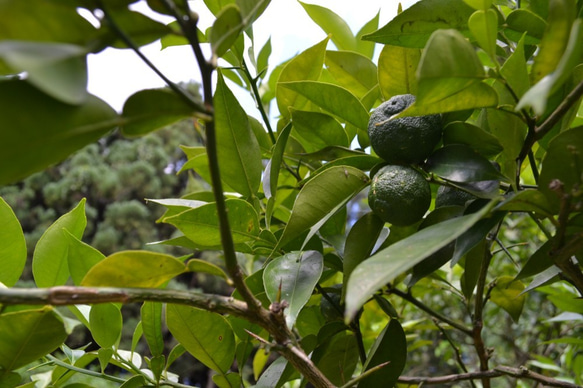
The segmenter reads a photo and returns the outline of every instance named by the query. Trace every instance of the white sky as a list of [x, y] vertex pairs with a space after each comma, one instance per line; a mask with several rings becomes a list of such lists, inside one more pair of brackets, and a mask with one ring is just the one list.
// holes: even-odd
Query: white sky
[[[297, 0], [272, 0], [265, 12], [254, 24], [255, 43], [258, 51], [271, 35], [272, 53], [269, 64], [272, 67], [311, 46], [325, 38], [325, 34], [307, 15]], [[89, 56], [89, 91], [105, 100], [117, 110], [121, 110], [125, 99], [138, 90], [165, 86], [162, 80], [155, 74], [130, 50], [108, 49], [101, 53]], [[395, 17], [399, 1], [395, 0], [305, 0], [306, 3], [316, 4], [329, 8], [346, 20], [355, 33], [380, 10], [380, 27]], [[189, 46], [173, 47], [162, 50], [159, 41], [141, 48], [142, 52], [168, 77], [175, 82], [194, 80], [199, 80], [199, 71]], [[203, 30], [212, 24], [213, 17], [205, 8], [203, 1], [191, 1], [191, 6], [200, 16], [200, 26]], [[408, 7], [417, 0], [402, 0], [403, 9]], [[148, 9], [139, 2], [135, 9], [143, 11]], [[169, 23], [170, 19], [156, 16], [161, 21]]]

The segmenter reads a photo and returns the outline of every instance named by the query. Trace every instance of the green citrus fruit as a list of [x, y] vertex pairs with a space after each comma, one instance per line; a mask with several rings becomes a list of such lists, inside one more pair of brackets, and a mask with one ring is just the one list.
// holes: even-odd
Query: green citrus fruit
[[407, 108], [416, 100], [412, 94], [406, 94], [393, 97], [376, 108], [371, 115], [368, 126], [368, 133], [372, 147], [378, 156], [390, 163], [420, 163], [428, 157], [440, 140], [442, 133], [441, 115], [431, 115], [412, 117], [406, 117], [390, 120], [389, 119]]
[[421, 219], [429, 208], [431, 200], [431, 190], [429, 184], [421, 174], [416, 170], [410, 167], [398, 165], [388, 165], [383, 167], [374, 175], [369, 192], [368, 199], [370, 208], [383, 220], [397, 226], [405, 226], [413, 224]]

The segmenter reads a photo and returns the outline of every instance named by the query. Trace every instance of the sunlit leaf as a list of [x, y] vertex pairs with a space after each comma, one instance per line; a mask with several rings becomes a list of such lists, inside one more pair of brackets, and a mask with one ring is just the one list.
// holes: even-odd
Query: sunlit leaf
[[166, 321], [169, 330], [179, 343], [183, 345], [185, 349], [199, 361], [211, 369], [222, 374], [226, 374], [229, 370], [234, 359], [235, 353], [235, 340], [233, 331], [226, 319], [218, 314], [195, 308], [181, 305], [167, 304]]
[[332, 41], [339, 50], [345, 50], [356, 51], [357, 42], [355, 37], [346, 21], [329, 9], [318, 5], [305, 3], [300, 1], [300, 3], [304, 9], [315, 23], [319, 25], [326, 34], [330, 35]]
[[224, 271], [224, 270], [217, 266], [207, 261], [202, 260], [198, 259], [192, 259], [187, 262], [186, 266], [188, 271], [196, 273], [205, 273], [213, 275], [218, 276], [224, 279], [228, 279], [228, 277]]
[[377, 67], [370, 59], [358, 53], [349, 51], [327, 51], [325, 59], [325, 63], [328, 70], [340, 86], [345, 88], [359, 98], [361, 98], [365, 95], [378, 83], [377, 76]]
[[2, 314], [0, 316], [0, 367], [8, 371], [14, 370], [23, 366], [55, 350], [63, 343], [67, 336], [63, 322], [53, 310], [49, 307], [36, 310], [26, 310]]
[[490, 58], [496, 58], [496, 47], [498, 20], [497, 12], [492, 9], [485, 10], [479, 10], [473, 13], [469, 19], [468, 22], [469, 29], [481, 48], [490, 55]]
[[214, 55], [220, 57], [231, 47], [238, 37], [243, 27], [243, 22], [241, 13], [238, 6], [233, 4], [223, 7], [219, 12], [210, 32], [209, 39], [211, 46]]
[[513, 280], [512, 276], [501, 276], [496, 281], [495, 287], [491, 290], [490, 297], [491, 301], [505, 310], [512, 318], [514, 322], [518, 322], [520, 316], [526, 299], [525, 295], [521, 294], [525, 287], [523, 283], [517, 280]]
[[78, 239], [81, 239], [87, 223], [85, 212], [85, 199], [82, 199], [76, 207], [58, 219], [45, 231], [36, 245], [33, 255], [32, 270], [37, 287], [48, 287], [65, 284], [69, 277], [68, 260], [69, 238], [62, 230], [65, 229]]
[[464, 2], [473, 8], [477, 9], [478, 10], [487, 10], [492, 4], [492, 0], [464, 0]]
[[380, 11], [359, 30], [356, 35], [357, 46], [356, 50], [360, 53], [371, 59], [373, 58], [375, 49], [375, 43], [372, 41], [363, 40], [363, 36], [371, 33], [377, 30], [379, 22]]
[[378, 80], [384, 100], [387, 100], [396, 95], [407, 94], [417, 95], [417, 79], [416, 74], [421, 56], [421, 50], [416, 48], [409, 48], [389, 45], [385, 45], [380, 54], [378, 61]]
[[[116, 112], [102, 100], [90, 95], [84, 104], [76, 106], [65, 104], [50, 97], [23, 81], [2, 81], [0, 85], [0, 104], [2, 111], [0, 118], [0, 165], [12, 167], [0, 169], [0, 184], [14, 182], [64, 159], [70, 154], [86, 145], [95, 141], [119, 124]], [[27, 114], [22, 114], [22, 107], [26, 107]]]
[[81, 285], [89, 287], [95, 286], [100, 287], [133, 287], [156, 288], [185, 271], [185, 265], [179, 260], [169, 255], [145, 251], [122, 251], [113, 254], [107, 257], [91, 268], [83, 280]]
[[513, 91], [515, 95], [519, 98], [530, 88], [530, 84], [524, 50], [525, 38], [521, 38], [513, 52], [500, 69], [500, 72], [505, 79], [506, 82]]
[[290, 109], [293, 126], [298, 137], [306, 152], [314, 152], [331, 145], [336, 145], [345, 147], [349, 147], [349, 141], [346, 132], [340, 123], [332, 117], [326, 114], [317, 112], [303, 111]]
[[272, 303], [285, 301], [289, 304], [284, 311], [286, 322], [290, 329], [294, 324], [299, 313], [311, 296], [314, 288], [321, 276], [323, 269], [323, 258], [321, 253], [314, 251], [307, 251], [305, 252], [293, 252], [270, 261], [263, 272], [263, 280], [267, 296]]
[[9, 287], [14, 286], [20, 277], [24, 269], [26, 263], [27, 253], [26, 243], [22, 228], [19, 221], [11, 208], [1, 196], [0, 198], [0, 240], [2, 243], [0, 246], [0, 282]]
[[67, 262], [69, 271], [74, 284], [79, 285], [89, 270], [96, 264], [106, 257], [96, 249], [85, 243], [66, 229], [62, 230], [68, 239]]
[[370, 40], [380, 43], [413, 48], [424, 48], [426, 43], [433, 32], [439, 29], [444, 29], [453, 28], [463, 32], [468, 32], [467, 21], [474, 10], [462, 0], [424, 0], [416, 3], [399, 14], [387, 24], [376, 31], [370, 34], [363, 36], [363, 39]]
[[489, 212], [490, 205], [473, 214], [464, 216], [439, 223], [424, 229], [381, 250], [363, 262], [355, 268], [347, 284], [345, 316], [347, 320], [352, 318], [373, 293], [430, 255], [453, 241]]

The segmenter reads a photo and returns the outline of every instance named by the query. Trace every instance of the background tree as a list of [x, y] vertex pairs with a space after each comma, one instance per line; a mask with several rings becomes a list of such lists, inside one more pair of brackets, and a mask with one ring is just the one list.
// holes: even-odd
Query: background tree
[[[583, 279], [579, 257], [583, 243], [581, 232], [583, 129], [581, 123], [582, 1], [567, 0], [517, 2], [422, 0], [379, 28], [377, 16], [354, 34], [342, 19], [326, 8], [302, 3], [307, 13], [329, 36], [266, 74], [271, 43], [255, 47], [253, 25], [270, 1], [204, 2], [216, 19], [208, 32], [197, 29], [198, 16], [186, 1], [146, 1], [151, 10], [175, 17], [168, 27], [128, 8], [133, 1], [24, 2], [1, 0], [0, 60], [6, 79], [0, 82], [0, 105], [7, 109], [0, 118], [0, 164], [12, 166], [0, 172], [0, 183], [11, 183], [42, 169], [119, 127], [122, 136], [142, 136], [183, 118], [192, 118], [203, 128], [202, 144], [182, 147], [187, 160], [181, 169], [194, 172], [209, 184], [183, 196], [151, 200], [166, 209], [160, 220], [181, 232], [164, 243], [221, 256], [220, 265], [198, 256], [176, 256], [144, 250], [117, 250], [107, 256], [82, 240], [87, 224], [85, 197], [48, 227], [34, 246], [31, 266], [36, 288], [14, 288], [23, 272], [28, 251], [19, 219], [5, 201], [0, 201], [1, 239], [10, 242], [0, 249], [0, 281], [7, 287], [0, 290], [0, 382], [8, 386], [27, 385], [32, 378], [45, 385], [64, 386], [101, 380], [126, 386], [184, 386], [191, 383], [181, 368], [172, 374], [174, 362], [188, 353], [214, 373], [212, 380], [218, 387], [303, 385], [376, 387], [445, 384], [576, 387], [582, 385], [581, 326]], [[85, 55], [110, 46], [134, 49], [161, 37], [163, 46], [186, 44], [192, 48], [201, 71], [203, 103], [191, 91], [173, 83], [143, 56], [144, 61], [167, 82], [170, 90], [142, 90], [127, 99], [121, 114], [85, 91]], [[388, 122], [409, 122], [419, 116], [441, 115], [442, 138], [429, 155], [388, 161], [377, 156], [370, 126], [383, 125], [370, 111], [391, 97], [412, 94], [416, 100]], [[382, 211], [356, 213], [372, 180], [379, 180], [388, 162], [404, 164], [431, 185], [432, 199], [428, 211], [419, 222], [386, 223]], [[190, 273], [212, 275], [234, 290], [232, 297], [169, 286], [169, 281]], [[74, 325], [87, 328], [98, 348], [69, 348], [64, 342]], [[140, 319], [129, 344], [120, 341], [125, 323], [120, 309], [140, 304]], [[261, 120], [252, 119], [239, 103], [227, 79], [246, 89], [255, 99]], [[95, 28], [77, 13], [78, 6], [93, 12], [100, 24]], [[140, 172], [150, 168], [139, 160], [129, 178], [140, 180]], [[279, 112], [277, 124], [268, 119], [271, 101]], [[149, 349], [135, 351], [141, 337]], [[80, 153], [71, 169], [84, 163]], [[39, 20], [60, 20], [56, 25]]]

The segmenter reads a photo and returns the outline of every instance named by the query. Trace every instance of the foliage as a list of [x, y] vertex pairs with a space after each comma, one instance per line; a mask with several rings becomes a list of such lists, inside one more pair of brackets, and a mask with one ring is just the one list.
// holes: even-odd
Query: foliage
[[[29, 0], [0, 0], [0, 101], [6, 112], [0, 117], [0, 164], [0, 184], [12, 183], [52, 165], [82, 147], [93, 144], [58, 168], [78, 171], [80, 179], [58, 182], [49, 174], [28, 178], [49, 198], [66, 197], [74, 185], [87, 185], [84, 194], [62, 208], [37, 213], [40, 221], [59, 215], [27, 249], [21, 221], [29, 216], [15, 213], [5, 200], [0, 200], [0, 386], [94, 386], [108, 383], [125, 386], [188, 386], [187, 377], [172, 373], [172, 364], [190, 355], [212, 371], [212, 380], [217, 387], [342, 386], [413, 386], [470, 380], [473, 386], [542, 384], [575, 387], [583, 384], [583, 363], [581, 335], [583, 276], [581, 269], [582, 236], [583, 96], [583, 2], [574, 0], [506, 1], [476, 0], [421, 0], [379, 28], [377, 15], [355, 34], [333, 10], [305, 3], [301, 6], [329, 36], [281, 65], [270, 67], [271, 42], [257, 48], [252, 25], [269, 5], [269, 0], [204, 1], [216, 19], [207, 31], [197, 29], [198, 16], [181, 0], [146, 0], [150, 10], [175, 17], [167, 26], [129, 8], [136, 0]], [[443, 138], [426, 160], [413, 165], [432, 186], [432, 204], [422, 220], [406, 228], [385, 223], [370, 211], [356, 215], [374, 174], [387, 163], [370, 149], [367, 128], [372, 108], [401, 93], [415, 95], [415, 103], [391, 119], [440, 113], [444, 124]], [[111, 47], [134, 49], [160, 39], [163, 47], [188, 44], [194, 51], [201, 73], [203, 102], [193, 90], [174, 83], [142, 57], [168, 84], [169, 90], [140, 91], [129, 98], [120, 114], [86, 90], [86, 55]], [[139, 190], [166, 197], [152, 199], [164, 212], [158, 221], [180, 232], [162, 244], [187, 248], [189, 253], [220, 252], [220, 266], [198, 257], [140, 250], [127, 246], [99, 246], [99, 239], [83, 242], [100, 197], [112, 198], [111, 212], [139, 215], [142, 203], [123, 204], [114, 190]], [[166, 176], [153, 173], [169, 166], [160, 155], [148, 155], [121, 141], [108, 144], [108, 136], [142, 136], [187, 117], [203, 129], [203, 146], [190, 142], [181, 147], [187, 159], [180, 174], [194, 172], [209, 184], [180, 197]], [[192, 272], [215, 276], [234, 290], [228, 296], [167, 287], [173, 279]], [[460, 205], [435, 207], [435, 194], [440, 186], [456, 188], [476, 197]], [[120, 341], [126, 327], [121, 306], [141, 303], [140, 318], [130, 344]], [[234, 84], [249, 92], [257, 102], [259, 120], [246, 113], [233, 92]], [[77, 326], [89, 330], [95, 345], [70, 348], [66, 340]], [[115, 146], [126, 147], [115, 170], [100, 170], [96, 155], [114, 155]], [[28, 253], [32, 251], [32, 272], [36, 288], [23, 288], [20, 281]], [[144, 227], [142, 222], [113, 225], [107, 232], [111, 239]], [[79, 7], [94, 13], [99, 22], [96, 27], [78, 14]], [[149, 350], [135, 351], [143, 337]], [[17, 190], [4, 189], [5, 197], [18, 196]]]

